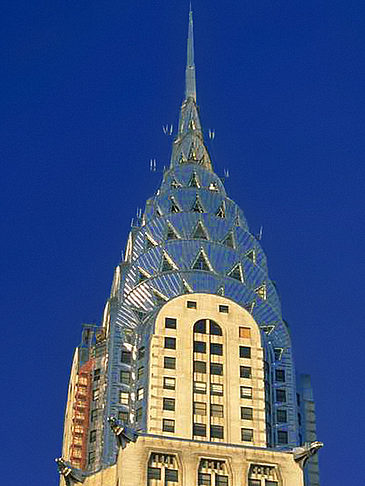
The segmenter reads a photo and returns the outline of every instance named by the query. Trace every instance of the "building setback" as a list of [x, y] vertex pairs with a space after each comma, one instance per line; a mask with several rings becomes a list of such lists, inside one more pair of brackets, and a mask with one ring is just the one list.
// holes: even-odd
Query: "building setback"
[[266, 257], [256, 236], [250, 233], [243, 211], [227, 196], [222, 180], [215, 174], [204, 140], [196, 99], [192, 11], [189, 12], [185, 99], [182, 104], [177, 134], [173, 142], [170, 168], [164, 171], [162, 183], [155, 195], [147, 200], [145, 210], [133, 224], [126, 247], [124, 260], [116, 267], [110, 295], [107, 301], [101, 325], [83, 325], [81, 344], [76, 349], [72, 367], [66, 409], [62, 457], [57, 460], [63, 486], [80, 483], [91, 486], [319, 486], [318, 464], [315, 454], [322, 444], [316, 441], [314, 405], [309, 375], [296, 377], [289, 329], [282, 317], [279, 296], [268, 274]]

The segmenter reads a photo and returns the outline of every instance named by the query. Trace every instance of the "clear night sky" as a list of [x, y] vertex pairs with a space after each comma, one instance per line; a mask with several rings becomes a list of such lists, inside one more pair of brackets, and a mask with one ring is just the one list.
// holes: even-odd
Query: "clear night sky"
[[[99, 322], [110, 287], [114, 266], [118, 263], [135, 212], [159, 186], [163, 165], [169, 163], [171, 139], [162, 133], [162, 124], [176, 122], [184, 88], [188, 1], [136, 0], [31, 0], [4, 0], [1, 9], [1, 163], [2, 353], [1, 483], [16, 486], [56, 486], [58, 479], [54, 458], [60, 455], [66, 391], [73, 349], [79, 342], [82, 322]], [[198, 97], [204, 127], [216, 129], [216, 138], [209, 147], [217, 174], [228, 168], [231, 176], [225, 184], [229, 195], [243, 208], [253, 233], [264, 227], [262, 243], [268, 259], [271, 278], [277, 283], [283, 306], [283, 316], [290, 324], [297, 370], [312, 374], [317, 406], [318, 436], [326, 445], [320, 453], [322, 486], [360, 484], [364, 461], [364, 246], [364, 90], [365, 2], [348, 0], [206, 1], [193, 0]], [[149, 173], [149, 158], [157, 158], [158, 174]]]

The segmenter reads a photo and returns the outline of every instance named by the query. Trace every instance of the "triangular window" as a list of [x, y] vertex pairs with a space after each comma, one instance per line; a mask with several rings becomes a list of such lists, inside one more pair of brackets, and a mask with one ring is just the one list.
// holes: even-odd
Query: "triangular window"
[[198, 195], [197, 195], [194, 203], [191, 209], [191, 211], [200, 213], [204, 213], [205, 212], [200, 201], [200, 199]]
[[135, 309], [133, 309], [134, 313], [137, 315], [138, 319], [142, 322], [146, 316], [146, 312], [144, 311], [139, 310]]
[[147, 250], [153, 248], [158, 245], [157, 243], [151, 236], [146, 233], [145, 238], [145, 246]]
[[181, 184], [174, 178], [172, 179], [170, 184], [171, 188], [180, 188], [181, 186]]
[[254, 308], [256, 303], [254, 302], [256, 301], [252, 301], [251, 303], [244, 306], [244, 309], [248, 311], [248, 312], [252, 314]]
[[196, 152], [193, 146], [190, 149], [188, 159], [190, 160], [197, 161], [197, 157]]
[[168, 223], [167, 226], [167, 230], [166, 239], [169, 240], [174, 239], [178, 239], [179, 237], [179, 236], [176, 231], [174, 227], [173, 227], [171, 223]]
[[254, 249], [249, 250], [246, 254], [246, 257], [250, 260], [251, 260], [252, 263], [256, 264], [256, 250]]
[[232, 232], [229, 232], [222, 242], [225, 246], [232, 248], [235, 248], [234, 240]]
[[222, 202], [218, 209], [216, 213], [216, 216], [221, 218], [225, 218], [225, 204], [223, 200]]
[[243, 272], [241, 263], [237, 263], [230, 271], [227, 275], [230, 277], [242, 282], [244, 281], [243, 276]]
[[224, 286], [220, 286], [217, 290], [216, 293], [217, 295], [224, 296], [225, 294], [224, 290]]
[[185, 279], [182, 279], [182, 292], [186, 294], [187, 293], [192, 293], [193, 291], [192, 287], [191, 287]]
[[282, 357], [284, 350], [283, 348], [274, 348], [274, 352], [275, 358], [276, 361], [280, 361]]
[[263, 283], [262, 285], [255, 289], [255, 291], [260, 298], [264, 300], [266, 300], [267, 296], [267, 290], [266, 283]]
[[172, 213], [177, 213], [181, 211], [174, 198], [172, 197], [169, 199], [171, 200], [170, 211]]
[[152, 289], [153, 295], [154, 293], [155, 300], [157, 305], [161, 305], [165, 304], [168, 300], [168, 297], [167, 297], [163, 294], [157, 290], [156, 289]]
[[169, 255], [165, 252], [164, 251], [162, 258], [161, 272], [172, 271], [177, 269], [178, 268]]
[[141, 283], [147, 279], [150, 278], [150, 275], [144, 270], [140, 268], [138, 268], [138, 284]]
[[157, 217], [161, 217], [162, 216], [162, 212], [158, 205], [155, 206], [155, 211], [154, 211]]
[[209, 185], [208, 189], [212, 191], [218, 192], [218, 190], [219, 190], [217, 185], [216, 182], [211, 182]]
[[179, 164], [182, 164], [186, 162], [186, 160], [183, 154], [181, 154], [179, 158]]
[[241, 220], [238, 210], [237, 210], [235, 218], [235, 226], [241, 226]]
[[193, 232], [192, 237], [194, 239], [203, 239], [207, 240], [208, 239], [207, 232], [202, 222], [199, 221]]
[[196, 258], [192, 266], [192, 269], [197, 270], [212, 271], [212, 267], [204, 251], [201, 249]]
[[275, 328], [275, 326], [273, 325], [268, 325], [266, 326], [262, 326], [261, 328], [263, 332], [267, 335], [270, 335]]
[[189, 182], [188, 187], [191, 187], [200, 188], [201, 186], [197, 176], [196, 172], [193, 172], [191, 178]]

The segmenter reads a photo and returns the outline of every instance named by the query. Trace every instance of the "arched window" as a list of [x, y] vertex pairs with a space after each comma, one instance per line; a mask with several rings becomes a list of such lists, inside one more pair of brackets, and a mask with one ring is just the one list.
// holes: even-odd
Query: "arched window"
[[198, 321], [194, 324], [194, 333], [198, 333], [205, 334], [207, 333], [207, 324], [209, 324], [209, 334], [218, 336], [222, 336], [222, 331], [221, 327], [215, 322], [216, 321], [203, 319]]

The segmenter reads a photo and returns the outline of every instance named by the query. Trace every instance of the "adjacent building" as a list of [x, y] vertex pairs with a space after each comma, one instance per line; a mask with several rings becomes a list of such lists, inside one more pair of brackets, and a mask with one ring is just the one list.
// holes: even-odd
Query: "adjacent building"
[[101, 325], [83, 324], [81, 344], [75, 349], [67, 400], [62, 457], [57, 460], [61, 474], [61, 485], [82, 483], [89, 486], [319, 486], [318, 465], [314, 456], [303, 470], [304, 463], [322, 445], [316, 442], [314, 405], [309, 375], [296, 376], [289, 328], [282, 317], [280, 301], [275, 286], [269, 277], [266, 257], [257, 238], [250, 231], [243, 211], [227, 194], [222, 179], [214, 172], [211, 159], [204, 141], [196, 94], [192, 12], [190, 11], [187, 54], [185, 98], [181, 106], [178, 130], [172, 145], [171, 162], [155, 195], [147, 200], [144, 212], [135, 220], [130, 232], [123, 261], [116, 267], [110, 295], [107, 300]]

